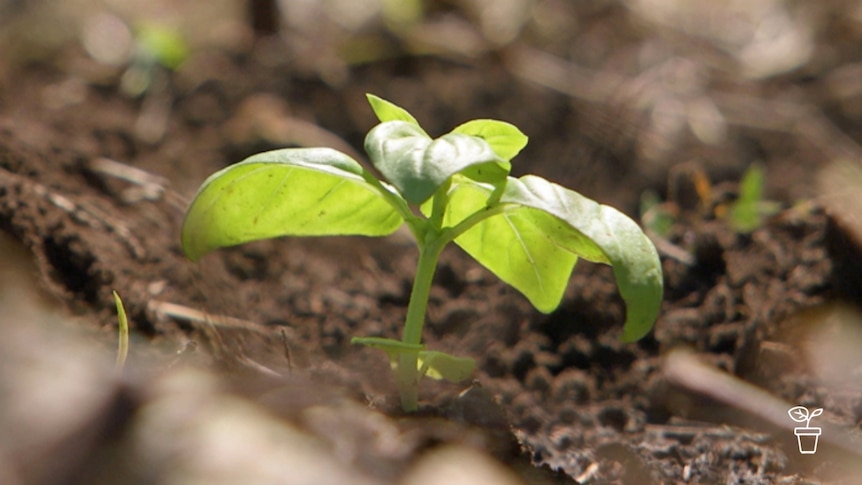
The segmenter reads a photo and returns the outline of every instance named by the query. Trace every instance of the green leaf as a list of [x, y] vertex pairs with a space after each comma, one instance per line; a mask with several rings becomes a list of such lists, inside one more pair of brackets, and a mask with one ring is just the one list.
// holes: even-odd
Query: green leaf
[[476, 136], [486, 141], [497, 155], [503, 160], [509, 161], [515, 157], [528, 143], [528, 137], [521, 132], [516, 126], [505, 122], [494, 120], [482, 119], [467, 122], [455, 128], [451, 133], [459, 133], [467, 135]]
[[417, 369], [421, 375], [425, 375], [436, 380], [441, 379], [457, 383], [469, 378], [475, 368], [475, 363], [474, 359], [453, 356], [440, 351], [425, 351], [423, 345], [417, 345], [407, 344], [397, 340], [379, 337], [355, 337], [351, 339], [351, 344], [359, 344], [378, 349], [386, 353], [393, 369], [398, 369], [399, 355], [403, 353], [414, 353], [418, 356]]
[[765, 183], [765, 174], [761, 165], [755, 163], [746, 171], [740, 183], [739, 196], [736, 202], [730, 207], [730, 223], [734, 230], [743, 233], [749, 233], [762, 226], [764, 217], [777, 213], [781, 207], [776, 203], [763, 200], [763, 190]]
[[122, 300], [116, 291], [112, 291], [117, 311], [118, 319], [118, 349], [115, 366], [118, 369], [122, 369], [125, 365], [127, 359], [129, 347], [129, 331], [128, 320]]
[[214, 174], [204, 182], [188, 209], [182, 228], [182, 246], [187, 256], [194, 261], [216, 248], [236, 245], [251, 241], [289, 235], [300, 236], [349, 235], [382, 236], [394, 232], [404, 221], [380, 190], [386, 190], [364, 180], [367, 175], [359, 163], [342, 153], [328, 148], [284, 149], [258, 154]]
[[455, 383], [461, 382], [469, 378], [476, 366], [475, 360], [468, 358], [455, 356], [437, 351], [421, 351], [418, 357], [418, 366], [421, 375], [425, 375], [436, 380], [444, 380]]
[[461, 172], [474, 179], [481, 181], [504, 180], [510, 169], [510, 164], [498, 156], [487, 142], [479, 137], [457, 133], [450, 133], [433, 140], [419, 127], [403, 121], [388, 121], [380, 124], [369, 132], [365, 141], [365, 148], [372, 162], [397, 189], [409, 203], [420, 204], [425, 201], [454, 174]]
[[667, 206], [662, 204], [659, 195], [654, 191], [648, 190], [641, 193], [640, 204], [640, 216], [641, 224], [655, 234], [662, 237], [667, 237], [672, 229], [674, 222], [674, 216]]
[[[526, 176], [519, 179], [509, 178], [498, 206], [495, 213], [456, 237], [455, 242], [481, 264], [525, 295], [538, 310], [545, 312], [553, 311], [560, 304], [577, 257], [612, 265], [620, 292], [627, 307], [627, 316], [622, 338], [627, 341], [637, 340], [648, 332], [656, 319], [661, 303], [663, 287], [661, 265], [655, 248], [635, 222], [615, 209], [595, 202], [573, 191], [535, 176]], [[493, 187], [486, 184], [479, 184], [460, 178], [452, 186], [443, 226], [452, 227], [483, 208]]]
[[387, 353], [390, 357], [395, 356], [400, 353], [410, 352], [419, 353], [425, 349], [424, 345], [415, 344], [408, 344], [397, 340], [381, 337], [353, 337], [350, 344], [359, 344], [378, 349]]
[[189, 57], [189, 49], [188, 45], [177, 30], [164, 26], [153, 24], [145, 24], [140, 26], [137, 32], [136, 37], [137, 42], [140, 49], [164, 66], [170, 69], [176, 69]]
[[[391, 121], [403, 121], [414, 125], [421, 130], [421, 127], [416, 119], [406, 110], [390, 102], [372, 94], [366, 94], [367, 99], [377, 117], [381, 123]], [[426, 132], [422, 131], [423, 135]]]

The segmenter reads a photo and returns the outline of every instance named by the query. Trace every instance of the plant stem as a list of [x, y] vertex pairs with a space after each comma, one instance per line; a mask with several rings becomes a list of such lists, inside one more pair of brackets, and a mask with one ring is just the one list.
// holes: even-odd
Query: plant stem
[[[441, 244], [441, 240], [436, 238], [425, 245], [420, 245], [418, 265], [410, 297], [402, 340], [404, 344], [420, 345], [430, 291], [439, 256], [445, 244]], [[417, 367], [418, 357], [417, 353], [405, 352], [399, 355], [397, 378], [402, 407], [406, 412], [414, 412], [418, 407], [418, 384], [420, 377]]]

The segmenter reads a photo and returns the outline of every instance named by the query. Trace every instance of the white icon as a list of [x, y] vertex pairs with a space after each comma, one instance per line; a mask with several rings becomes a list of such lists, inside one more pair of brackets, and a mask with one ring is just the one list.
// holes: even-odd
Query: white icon
[[811, 427], [810, 423], [813, 418], [822, 414], [824, 409], [818, 408], [809, 413], [808, 409], [803, 406], [796, 406], [788, 410], [788, 414], [793, 421], [801, 423], [805, 421], [805, 427], [798, 427], [794, 428], [794, 433], [797, 437], [800, 454], [816, 454], [818, 442], [821, 431], [821, 427]]

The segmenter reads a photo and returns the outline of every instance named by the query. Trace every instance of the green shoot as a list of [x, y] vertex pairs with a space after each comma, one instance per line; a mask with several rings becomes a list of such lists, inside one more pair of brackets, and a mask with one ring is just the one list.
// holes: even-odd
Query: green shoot
[[641, 193], [640, 204], [640, 218], [641, 222], [645, 228], [651, 231], [656, 235], [662, 237], [667, 237], [671, 232], [675, 219], [672, 210], [662, 203], [660, 196], [654, 191], [648, 190]]
[[129, 330], [127, 317], [123, 303], [119, 295], [116, 291], [112, 291], [117, 310], [119, 331], [118, 344], [118, 349], [115, 367], [121, 370], [124, 368], [127, 358], [129, 347]]
[[738, 199], [730, 206], [729, 219], [732, 228], [736, 231], [743, 234], [752, 232], [762, 226], [764, 217], [774, 214], [779, 210], [778, 204], [763, 200], [763, 190], [765, 183], [765, 174], [763, 168], [758, 164], [753, 164], [746, 171], [740, 183]]
[[284, 149], [261, 153], [213, 174], [204, 182], [187, 211], [182, 230], [182, 245], [187, 256], [195, 261], [214, 249], [274, 237], [342, 235], [385, 236], [405, 224], [415, 237], [419, 258], [401, 341], [379, 337], [356, 337], [352, 342], [379, 349], [387, 355], [396, 377], [403, 409], [414, 412], [418, 406], [418, 385], [422, 376], [458, 381], [468, 378], [476, 364], [472, 360], [424, 349], [422, 334], [431, 285], [440, 253], [452, 241], [485, 267], [524, 295], [538, 310], [548, 313], [558, 308], [578, 258], [611, 265], [627, 310], [622, 333], [623, 341], [635, 341], [650, 331], [659, 312], [663, 289], [661, 265], [654, 246], [634, 221], [611, 207], [600, 204], [562, 186], [532, 175], [516, 178], [509, 176], [511, 161], [527, 144], [527, 137], [511, 124], [494, 120], [472, 120], [435, 139], [428, 135], [408, 111], [373, 95], [367, 97], [380, 123], [368, 133], [364, 146], [372, 162], [386, 180], [380, 180], [347, 155], [328, 148]]

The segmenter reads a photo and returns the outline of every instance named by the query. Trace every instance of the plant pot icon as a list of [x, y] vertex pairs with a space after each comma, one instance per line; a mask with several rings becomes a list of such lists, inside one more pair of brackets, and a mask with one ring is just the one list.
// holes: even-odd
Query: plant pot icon
[[821, 427], [798, 427], [794, 429], [794, 433], [797, 437], [799, 452], [802, 454], [816, 454], [818, 443], [821, 432]]
[[817, 450], [817, 446], [821, 432], [821, 427], [811, 427], [810, 422], [813, 418], [822, 414], [824, 409], [819, 408], [809, 413], [808, 409], [803, 406], [796, 406], [788, 410], [788, 414], [792, 420], [800, 423], [805, 422], [806, 427], [798, 427], [794, 428], [794, 434], [797, 436], [798, 446], [800, 454], [815, 454]]

